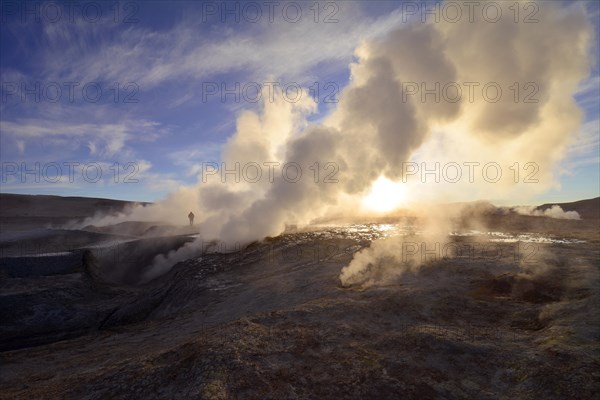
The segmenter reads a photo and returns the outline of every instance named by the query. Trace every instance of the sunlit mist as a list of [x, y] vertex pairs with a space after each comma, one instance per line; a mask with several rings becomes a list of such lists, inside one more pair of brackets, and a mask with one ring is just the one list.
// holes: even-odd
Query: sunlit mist
[[363, 198], [362, 203], [368, 210], [374, 211], [382, 213], [391, 211], [401, 207], [406, 200], [406, 184], [394, 182], [384, 177], [381, 177], [374, 181], [369, 194]]

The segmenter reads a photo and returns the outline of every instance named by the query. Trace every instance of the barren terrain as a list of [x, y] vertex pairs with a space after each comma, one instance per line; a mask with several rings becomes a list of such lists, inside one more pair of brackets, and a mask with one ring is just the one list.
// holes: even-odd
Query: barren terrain
[[[182, 228], [128, 224], [112, 230], [89, 227], [78, 231], [34, 227], [19, 234], [3, 230], [0, 294], [0, 397], [8, 399], [53, 398], [202, 398], [213, 399], [244, 398], [279, 399], [283, 398], [532, 399], [598, 398], [600, 364], [598, 319], [600, 239], [597, 219], [565, 220], [497, 213], [483, 218], [491, 233], [475, 231], [458, 219], [452, 242], [472, 251], [430, 256], [420, 268], [370, 285], [340, 285], [339, 274], [356, 252], [389, 235], [403, 232], [409, 222], [315, 226], [256, 242], [239, 251], [225, 252], [218, 246], [207, 246], [203, 255], [178, 263], [166, 274], [143, 284], [136, 280], [155, 254], [164, 253], [198, 236]], [[371, 266], [371, 279], [386, 270], [403, 268], [392, 262]], [[36, 251], [36, 243], [52, 243], [53, 253]], [[419, 243], [419, 231], [405, 235], [406, 242]], [[479, 250], [486, 244], [494, 247], [492, 252]]]

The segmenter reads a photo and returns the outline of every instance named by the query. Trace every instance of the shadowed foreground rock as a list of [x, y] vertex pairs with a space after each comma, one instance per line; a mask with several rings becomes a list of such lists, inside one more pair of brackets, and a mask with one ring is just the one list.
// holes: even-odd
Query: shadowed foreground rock
[[133, 286], [102, 280], [101, 262], [88, 252], [83, 257], [85, 268], [74, 274], [5, 279], [1, 286], [2, 352], [0, 356], [0, 397], [8, 399], [52, 398], [93, 399], [115, 398], [298, 399], [320, 398], [489, 399], [539, 398], [548, 399], [593, 399], [599, 391], [599, 264], [599, 239], [594, 224], [579, 223], [576, 237], [584, 242], [538, 244], [539, 269], [527, 270], [514, 257], [514, 243], [497, 243], [501, 257], [469, 256], [432, 259], [419, 270], [375, 286], [341, 288], [338, 278], [341, 268], [349, 264], [353, 254], [383, 234], [372, 226], [358, 226], [288, 234], [254, 244], [237, 253], [205, 255], [179, 263], [170, 272], [144, 285]]

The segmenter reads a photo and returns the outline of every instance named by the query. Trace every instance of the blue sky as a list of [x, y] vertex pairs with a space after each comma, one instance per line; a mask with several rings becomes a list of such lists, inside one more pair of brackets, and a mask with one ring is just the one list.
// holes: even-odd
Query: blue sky
[[[250, 101], [256, 94], [251, 83], [277, 82], [282, 85], [310, 87], [319, 101], [318, 112], [309, 117], [314, 121], [322, 119], [335, 104], [326, 102], [326, 94], [337, 92], [348, 84], [355, 49], [362, 40], [381, 35], [403, 23], [400, 5], [396, 2], [320, 2], [322, 9], [316, 17], [312, 2], [291, 2], [284, 16], [282, 10], [288, 3], [282, 1], [273, 11], [272, 22], [265, 2], [256, 2], [262, 15], [257, 15], [254, 8], [238, 2], [119, 2], [116, 10], [113, 2], [80, 2], [71, 12], [61, 3], [3, 1], [0, 31], [0, 61], [2, 98], [0, 104], [0, 155], [2, 163], [2, 192], [36, 194], [76, 195], [150, 201], [162, 198], [177, 187], [197, 183], [199, 163], [219, 160], [219, 148], [235, 131], [236, 116], [242, 109], [257, 109], [261, 104]], [[560, 185], [533, 199], [533, 203], [567, 201], [598, 196], [600, 191], [599, 162], [599, 68], [597, 60], [589, 78], [575, 98], [586, 115], [586, 122], [561, 164], [567, 172], [559, 177]], [[233, 90], [237, 82], [249, 91], [237, 101], [230, 94], [222, 101], [219, 94], [207, 96], [205, 92], [215, 84]], [[596, 29], [594, 58], [598, 60], [599, 3], [587, 2], [588, 14]], [[39, 164], [40, 173], [23, 174], [25, 169], [35, 171]], [[298, 9], [303, 13], [298, 21], [292, 22]], [[222, 10], [233, 10], [223, 18]], [[103, 174], [95, 182], [98, 170]]]

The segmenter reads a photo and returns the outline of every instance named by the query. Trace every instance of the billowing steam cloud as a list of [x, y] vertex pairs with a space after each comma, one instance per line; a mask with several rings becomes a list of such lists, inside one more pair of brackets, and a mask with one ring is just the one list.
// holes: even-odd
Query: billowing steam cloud
[[558, 205], [554, 205], [548, 209], [542, 210], [538, 209], [533, 206], [520, 206], [511, 208], [516, 212], [522, 215], [543, 216], [558, 219], [580, 219], [579, 213], [575, 211], [565, 211]]
[[[412, 200], [452, 199], [452, 193], [466, 192], [477, 198], [521, 200], [554, 185], [555, 164], [562, 157], [572, 135], [578, 131], [583, 114], [572, 99], [578, 85], [589, 73], [588, 50], [593, 31], [581, 5], [560, 6], [559, 2], [541, 2], [533, 23], [515, 22], [509, 9], [513, 2], [496, 2], [505, 17], [494, 23], [485, 19], [482, 13], [475, 12], [471, 21], [466, 15], [455, 23], [444, 21], [423, 23], [419, 20], [401, 26], [384, 37], [365, 42], [356, 50], [357, 62], [351, 65], [351, 82], [339, 96], [339, 105], [321, 125], [306, 124], [306, 116], [316, 109], [309, 99], [290, 104], [277, 95], [274, 102], [266, 102], [259, 113], [247, 111], [238, 116], [236, 132], [222, 148], [222, 160], [230, 170], [237, 164], [279, 162], [271, 181], [265, 176], [258, 182], [234, 182], [230, 177], [223, 184], [217, 175], [195, 187], [182, 188], [163, 201], [150, 207], [135, 209], [126, 219], [177, 221], [186, 210], [197, 210], [202, 237], [219, 239], [232, 243], [244, 243], [281, 233], [287, 224], [304, 224], [329, 213], [355, 209], [375, 181], [382, 176], [395, 181], [406, 180]], [[477, 174], [474, 181], [420, 183], [419, 175], [408, 175], [407, 162], [422, 163], [497, 163], [502, 169], [498, 179], [482, 181]], [[380, 262], [390, 245], [376, 244], [370, 249], [358, 255], [341, 277], [349, 280], [372, 262]], [[282, 178], [281, 167], [286, 162], [296, 162], [304, 174], [295, 183]], [[336, 183], [323, 180], [327, 163], [337, 166]], [[155, 262], [168, 266], [183, 256], [176, 253]], [[523, 175], [533, 171], [536, 178], [526, 182]], [[321, 175], [313, 180], [315, 162]], [[494, 93], [498, 86], [503, 91], [500, 98]], [[439, 87], [438, 95], [425, 93]], [[433, 225], [445, 226], [438, 218]], [[99, 223], [116, 222], [106, 219]]]

